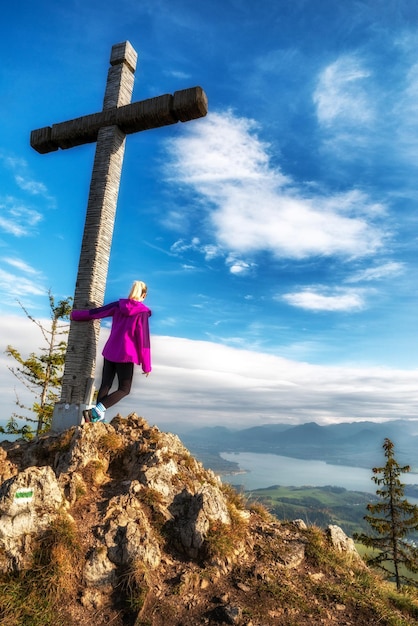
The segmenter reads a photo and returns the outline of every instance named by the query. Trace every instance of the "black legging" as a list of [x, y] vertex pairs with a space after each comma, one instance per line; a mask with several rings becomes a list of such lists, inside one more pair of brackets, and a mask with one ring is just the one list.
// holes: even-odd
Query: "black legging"
[[[102, 404], [107, 409], [115, 404], [130, 393], [134, 369], [134, 363], [117, 363], [104, 359], [104, 361], [101, 386], [98, 393], [97, 402]], [[118, 378], [118, 389], [109, 395], [115, 376]]]

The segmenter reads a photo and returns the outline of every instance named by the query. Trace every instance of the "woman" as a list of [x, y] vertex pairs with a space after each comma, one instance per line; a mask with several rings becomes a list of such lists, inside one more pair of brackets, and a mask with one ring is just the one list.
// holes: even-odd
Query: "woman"
[[[72, 310], [71, 319], [75, 321], [88, 321], [112, 316], [112, 325], [110, 335], [105, 345], [102, 353], [104, 358], [102, 380], [97, 398], [97, 404], [91, 408], [82, 412], [86, 421], [104, 421], [106, 409], [112, 406], [130, 393], [135, 363], [142, 366], [143, 373], [148, 376], [151, 371], [151, 360], [149, 326], [150, 309], [142, 303], [147, 294], [147, 285], [141, 281], [135, 281], [127, 298], [118, 300], [107, 305], [89, 310]], [[118, 379], [118, 390], [109, 393], [116, 375]]]

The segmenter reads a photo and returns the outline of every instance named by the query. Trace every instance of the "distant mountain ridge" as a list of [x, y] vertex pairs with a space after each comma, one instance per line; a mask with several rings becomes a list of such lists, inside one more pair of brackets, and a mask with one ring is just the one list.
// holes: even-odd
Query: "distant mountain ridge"
[[382, 462], [382, 445], [385, 438], [389, 438], [394, 443], [398, 462], [410, 465], [412, 470], [418, 471], [418, 422], [407, 420], [394, 420], [383, 423], [377, 423], [368, 421], [323, 425], [312, 422], [292, 426], [283, 423], [269, 424], [237, 430], [233, 430], [222, 426], [200, 428], [179, 432], [186, 445], [197, 455], [203, 459], [205, 453], [238, 452], [252, 452], [276, 454], [295, 458], [323, 460], [329, 463], [369, 468]]

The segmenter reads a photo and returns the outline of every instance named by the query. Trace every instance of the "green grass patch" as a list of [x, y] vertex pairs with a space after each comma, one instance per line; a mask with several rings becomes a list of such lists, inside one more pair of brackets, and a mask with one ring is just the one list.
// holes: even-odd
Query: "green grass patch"
[[368, 526], [363, 518], [367, 511], [366, 507], [368, 503], [375, 501], [376, 497], [372, 494], [347, 490], [341, 487], [328, 486], [324, 487], [312, 487], [308, 486], [294, 487], [273, 486], [266, 489], [260, 489], [248, 492], [249, 502], [257, 501], [266, 506], [271, 513], [281, 520], [303, 519], [309, 525], [314, 525], [324, 528], [331, 524], [335, 524], [341, 527], [347, 535], [351, 536], [355, 532], [364, 532], [368, 530]]

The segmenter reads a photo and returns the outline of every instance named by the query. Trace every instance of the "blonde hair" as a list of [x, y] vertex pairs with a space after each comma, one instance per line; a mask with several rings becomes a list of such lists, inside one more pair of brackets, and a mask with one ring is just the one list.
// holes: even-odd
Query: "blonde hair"
[[128, 296], [129, 299], [134, 299], [132, 300], [140, 301], [144, 300], [147, 294], [147, 285], [142, 281], [134, 281], [133, 286], [132, 284], [131, 290]]

